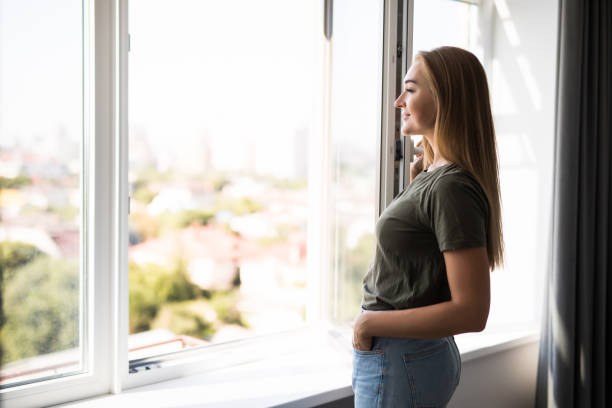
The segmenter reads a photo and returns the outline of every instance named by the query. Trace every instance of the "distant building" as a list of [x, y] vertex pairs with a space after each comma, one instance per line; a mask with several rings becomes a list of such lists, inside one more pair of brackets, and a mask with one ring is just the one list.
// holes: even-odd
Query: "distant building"
[[178, 259], [184, 260], [187, 264], [187, 270], [193, 282], [204, 289], [227, 289], [231, 287], [236, 277], [241, 260], [254, 254], [261, 250], [257, 244], [235, 235], [220, 226], [205, 226], [193, 225], [185, 229], [173, 231], [155, 239], [130, 247], [129, 254], [129, 259], [139, 264], [152, 263], [171, 266]]
[[193, 225], [185, 229], [173, 231], [162, 236], [130, 247], [129, 252], [130, 260], [139, 264], [151, 263], [172, 266], [179, 258], [187, 262], [187, 270], [193, 282], [204, 289], [229, 289], [239, 274], [241, 285], [241, 291], [257, 291], [264, 287], [269, 289], [291, 285], [304, 286], [306, 278], [306, 238], [303, 232], [290, 234], [287, 242], [281, 242], [263, 246], [230, 232], [224, 228], [216, 225], [208, 226]]

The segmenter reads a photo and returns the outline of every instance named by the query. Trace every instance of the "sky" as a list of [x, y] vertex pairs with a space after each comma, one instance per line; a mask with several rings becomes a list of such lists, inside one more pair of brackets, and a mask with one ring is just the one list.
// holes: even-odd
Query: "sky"
[[[172, 163], [182, 160], [204, 142], [211, 143], [217, 164], [244, 161], [247, 152], [256, 148], [261, 162], [290, 166], [292, 157], [273, 157], [272, 150], [293, 152], [301, 146], [295, 135], [306, 137], [311, 125], [314, 94], [319, 89], [313, 86], [315, 41], [314, 2], [298, 0], [223, 1], [203, 0], [173, 0], [171, 8], [168, 1], [134, 0], [130, 2], [129, 110], [130, 130], [145, 133], [154, 153]], [[13, 146], [18, 140], [22, 146], [43, 145], [49, 154], [58, 153], [62, 141], [80, 142], [82, 131], [82, 53], [81, 0], [0, 0], [0, 146]]]
[[[154, 154], [169, 167], [178, 161], [197, 162], [204, 143], [212, 146], [216, 167], [237, 166], [248, 161], [250, 152], [255, 151], [260, 169], [291, 174], [295, 152], [307, 145], [296, 140], [301, 137], [311, 137], [313, 116], [320, 87], [315, 83], [320, 36], [316, 31], [317, 2], [305, 0], [242, 0], [232, 1], [200, 0], [173, 0], [170, 8], [167, 0], [131, 0], [129, 12], [131, 47], [129, 62], [129, 111], [130, 133], [145, 136]], [[82, 57], [81, 0], [0, 0], [0, 146], [10, 146], [19, 139], [25, 145], [35, 144], [51, 154], [62, 140], [80, 141], [82, 126]], [[378, 63], [380, 40], [377, 30], [380, 7], [374, 1], [336, 0], [334, 13], [333, 129], [336, 141], [355, 151], [355, 157], [365, 157], [375, 144], [378, 121]], [[416, 2], [415, 51], [437, 45], [451, 30], [466, 34], [467, 20], [455, 18], [468, 6], [462, 3], [437, 0]], [[434, 17], [447, 31], [428, 29], [434, 11], [444, 5], [448, 11]], [[466, 39], [464, 34], [452, 36], [460, 46]]]
[[0, 146], [12, 145], [18, 137], [27, 143], [35, 141], [41, 147], [52, 149], [52, 140], [46, 136], [61, 134], [76, 142], [80, 139], [82, 122], [82, 97], [81, 8], [80, 1], [70, 0], [0, 0]]
[[255, 151], [259, 165], [283, 174], [291, 171], [296, 133], [311, 128], [313, 101], [317, 88], [313, 86], [314, 77], [315, 27], [313, 2], [297, 0], [235, 1], [230, 2], [194, 0], [173, 1], [171, 8], [165, 1], [136, 0], [131, 2], [129, 19], [131, 40], [130, 67], [130, 112], [131, 130], [145, 132], [152, 148], [169, 166], [181, 159], [196, 162], [204, 140], [213, 147], [215, 167], [244, 167], [250, 152]]

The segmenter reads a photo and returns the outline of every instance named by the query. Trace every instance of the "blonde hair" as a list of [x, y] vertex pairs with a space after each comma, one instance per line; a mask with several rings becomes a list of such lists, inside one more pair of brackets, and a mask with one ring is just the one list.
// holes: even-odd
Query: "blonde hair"
[[[489, 224], [487, 234], [487, 251], [490, 269], [503, 265], [503, 257], [504, 247], [501, 214], [501, 203], [496, 139], [490, 104], [488, 84], [483, 66], [473, 54], [460, 48], [444, 46], [428, 51], [422, 51], [417, 54], [424, 66], [425, 75], [428, 79], [437, 109], [433, 140], [441, 156], [467, 170], [479, 183], [487, 197], [489, 206]], [[423, 138], [425, 168], [433, 162], [433, 149], [427, 139]]]

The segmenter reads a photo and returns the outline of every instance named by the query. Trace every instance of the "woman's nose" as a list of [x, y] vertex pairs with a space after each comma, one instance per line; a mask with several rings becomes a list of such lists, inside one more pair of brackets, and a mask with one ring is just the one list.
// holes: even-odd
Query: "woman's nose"
[[403, 93], [395, 100], [394, 107], [399, 108], [400, 108], [404, 105], [403, 94]]

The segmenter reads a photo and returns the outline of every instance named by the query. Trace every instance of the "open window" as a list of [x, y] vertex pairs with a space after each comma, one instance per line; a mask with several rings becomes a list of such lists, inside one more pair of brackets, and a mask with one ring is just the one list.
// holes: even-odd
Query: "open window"
[[[308, 2], [265, 1], [215, 2], [173, 1], [171, 8], [165, 1], [132, 0], [129, 9], [129, 156], [128, 175], [130, 195], [128, 269], [129, 279], [129, 357], [132, 361], [193, 347], [201, 347], [304, 326], [309, 298], [307, 248], [311, 192], [318, 182], [310, 177], [309, 168], [317, 154], [310, 149], [310, 140], [318, 135], [312, 120], [322, 87], [315, 83], [315, 8]], [[164, 21], [164, 30], [159, 29], [159, 21]]]
[[[480, 57], [488, 73], [498, 135], [508, 266], [492, 275], [492, 307], [487, 332], [503, 335], [536, 327], [545, 238], [552, 127], [537, 126], [534, 131], [551, 136], [536, 143], [532, 135], [512, 126], [520, 119], [551, 115], [543, 99], [551, 95], [554, 83], [540, 81], [548, 72], [533, 65], [534, 52], [521, 41], [512, 10], [504, 1], [407, 0], [292, 2], [273, 0], [231, 2], [122, 0], [112, 2], [65, 0], [51, 9], [14, 2], [0, 4], [0, 133], [0, 234], [3, 302], [1, 399], [22, 404], [58, 403], [263, 357], [275, 347], [289, 347], [288, 337], [323, 323], [346, 329], [359, 311], [362, 279], [373, 257], [375, 219], [405, 186], [409, 153], [399, 134], [399, 115], [392, 103], [400, 92], [402, 79], [416, 51], [450, 44], [467, 48]], [[526, 208], [525, 194], [535, 197], [537, 212]], [[517, 90], [530, 97], [527, 104], [516, 103]]]

